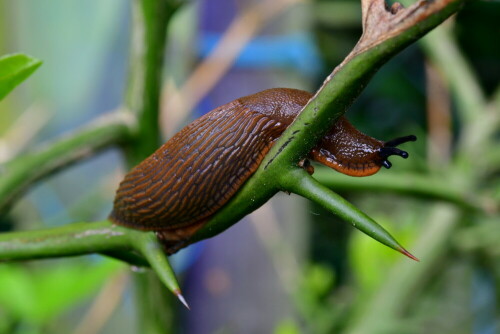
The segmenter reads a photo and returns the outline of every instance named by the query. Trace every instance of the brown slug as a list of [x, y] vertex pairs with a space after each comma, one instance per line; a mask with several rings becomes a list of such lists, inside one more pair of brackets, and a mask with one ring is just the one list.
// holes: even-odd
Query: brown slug
[[[110, 218], [116, 224], [138, 229], [155, 231], [165, 246], [167, 253], [175, 253], [181, 243], [192, 235], [239, 190], [242, 185], [255, 171], [276, 140], [292, 122], [313, 95], [302, 90], [277, 88], [263, 91], [231, 102], [215, 109], [189, 124], [164, 144], [154, 153], [129, 172], [119, 186]], [[404, 142], [417, 140], [413, 135], [384, 142], [365, 135], [354, 128], [345, 118], [341, 117], [310, 153], [309, 158], [350, 176], [367, 176], [375, 173], [383, 166], [390, 169], [391, 165], [387, 159], [391, 154], [407, 158], [409, 153], [394, 147]]]

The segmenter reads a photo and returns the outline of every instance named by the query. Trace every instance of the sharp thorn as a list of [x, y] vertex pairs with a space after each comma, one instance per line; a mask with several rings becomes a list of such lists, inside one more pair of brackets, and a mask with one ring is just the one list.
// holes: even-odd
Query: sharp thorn
[[183, 296], [179, 290], [175, 290], [177, 291], [174, 291], [174, 293], [181, 303], [189, 310], [190, 310], [190, 308], [188, 304]]
[[397, 250], [404, 255], [415, 261], [420, 262], [420, 260], [405, 249], [401, 247], [401, 248]]

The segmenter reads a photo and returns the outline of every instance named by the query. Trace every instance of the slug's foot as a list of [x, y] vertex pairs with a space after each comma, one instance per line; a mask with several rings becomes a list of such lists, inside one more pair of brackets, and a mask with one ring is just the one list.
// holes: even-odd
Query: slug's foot
[[416, 141], [416, 136], [412, 135], [396, 138], [385, 143], [383, 147], [381, 148], [379, 153], [382, 159], [382, 166], [388, 169], [393, 165], [386, 159], [392, 155], [396, 155], [400, 156], [405, 159], [408, 158], [409, 154], [407, 152], [395, 147], [401, 144], [411, 141]]

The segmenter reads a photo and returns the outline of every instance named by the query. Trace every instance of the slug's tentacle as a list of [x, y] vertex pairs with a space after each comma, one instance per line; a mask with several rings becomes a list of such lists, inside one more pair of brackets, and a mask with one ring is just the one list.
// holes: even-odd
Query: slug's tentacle
[[395, 147], [400, 145], [404, 143], [412, 141], [413, 142], [417, 140], [417, 137], [414, 135], [409, 135], [407, 136], [399, 137], [386, 142], [385, 142], [384, 146], [387, 147]]
[[384, 158], [386, 158], [392, 155], [396, 155], [400, 156], [405, 159], [408, 158], [408, 153], [398, 148], [392, 147], [382, 147], [380, 150], [380, 156]]
[[407, 152], [395, 147], [401, 144], [411, 141], [415, 141], [418, 139], [413, 135], [408, 135], [410, 136], [399, 137], [386, 142], [385, 142], [384, 146], [380, 149], [380, 154], [383, 159], [383, 166], [388, 169], [393, 165], [386, 159], [392, 155], [396, 155], [400, 156], [405, 159], [407, 159], [409, 155]]

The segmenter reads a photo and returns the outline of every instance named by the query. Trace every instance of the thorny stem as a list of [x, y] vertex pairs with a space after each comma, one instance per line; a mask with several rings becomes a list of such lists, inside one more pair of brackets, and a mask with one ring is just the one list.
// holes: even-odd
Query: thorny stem
[[[130, 53], [128, 85], [125, 101], [126, 105], [135, 115], [138, 121], [136, 141], [125, 148], [127, 163], [129, 169], [150, 155], [158, 146], [160, 138], [159, 117], [161, 88], [163, 69], [163, 61], [168, 25], [170, 20], [181, 3], [176, 0], [133, 0], [133, 9], [132, 40]], [[172, 327], [171, 319], [162, 315], [162, 311], [172, 311], [171, 301], [164, 296], [159, 296], [151, 300], [144, 300], [155, 293], [154, 288], [155, 284], [150, 284], [145, 277], [137, 276], [134, 281], [137, 291], [136, 296], [138, 303], [142, 308], [139, 313], [140, 327], [152, 333], [164, 333], [166, 329]], [[177, 281], [166, 257], [158, 257], [156, 245], [146, 236], [142, 237], [137, 236], [145, 244], [136, 244], [147, 254], [146, 258], [162, 282], [184, 303]]]
[[309, 199], [314, 202], [322, 206], [361, 231], [371, 237], [385, 245], [405, 255], [414, 260], [418, 261], [418, 259], [407, 251], [384, 229], [372, 219], [343, 198], [326, 187], [317, 181], [303, 169], [294, 169], [282, 176], [280, 182], [284, 188], [290, 191]]
[[130, 236], [128, 230], [122, 227], [112, 225], [107, 221], [87, 223], [76, 223], [51, 229], [28, 231], [20, 231], [0, 234], [0, 257], [1, 261], [6, 261], [60, 257], [63, 256], [75, 256], [85, 254], [101, 252], [106, 252], [112, 250], [126, 250], [130, 248]]
[[136, 140], [128, 149], [129, 165], [133, 166], [144, 159], [156, 149], [160, 140], [159, 116], [163, 61], [168, 25], [171, 18], [181, 4], [176, 0], [134, 0], [133, 5], [133, 23], [128, 84], [128, 88], [125, 100], [126, 106], [135, 114], [138, 121], [137, 126]]
[[180, 301], [188, 307], [181, 294], [178, 282], [159, 241], [153, 232], [143, 232], [115, 225], [107, 221], [88, 223], [76, 223], [56, 228], [34, 231], [22, 231], [0, 234], [0, 261], [12, 261], [82, 255], [93, 253], [100, 253], [110, 256], [118, 255], [121, 260], [131, 260], [133, 264], [141, 264], [145, 260], [156, 272], [167, 288], [178, 297]]
[[133, 120], [130, 114], [124, 111], [117, 111], [102, 117], [78, 131], [47, 144], [37, 150], [14, 159], [0, 166], [0, 213], [6, 210], [9, 205], [27, 189], [36, 182], [51, 175], [59, 170], [84, 159], [93, 156], [98, 152], [112, 145], [122, 144], [130, 139]]

